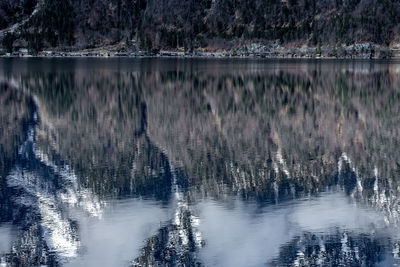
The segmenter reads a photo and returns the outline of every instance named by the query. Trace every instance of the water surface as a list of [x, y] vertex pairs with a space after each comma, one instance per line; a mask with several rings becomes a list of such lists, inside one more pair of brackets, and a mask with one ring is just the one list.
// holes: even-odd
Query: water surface
[[400, 63], [395, 61], [336, 61], [221, 59], [49, 59], [0, 59], [0, 262], [1, 266], [327, 266], [384, 266], [398, 264], [400, 255], [399, 213], [400, 177]]

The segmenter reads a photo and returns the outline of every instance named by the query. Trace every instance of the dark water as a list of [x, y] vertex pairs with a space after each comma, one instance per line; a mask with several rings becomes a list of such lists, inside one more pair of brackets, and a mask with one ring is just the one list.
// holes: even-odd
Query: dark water
[[400, 63], [369, 61], [293, 61], [134, 59], [0, 59], [0, 266], [355, 266], [390, 266], [400, 263]]

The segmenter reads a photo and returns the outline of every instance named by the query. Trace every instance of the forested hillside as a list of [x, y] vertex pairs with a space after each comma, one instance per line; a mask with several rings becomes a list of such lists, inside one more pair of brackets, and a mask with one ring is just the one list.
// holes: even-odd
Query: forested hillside
[[22, 18], [31, 14], [33, 10], [36, 3], [36, 0], [0, 0], [0, 29], [2, 29], [6, 28], [14, 23], [15, 23]]
[[[366, 42], [387, 46], [392, 46], [400, 40], [400, 1], [381, 0], [172, 0], [39, 0], [40, 9], [19, 29], [10, 33], [3, 31], [3, 46], [24, 46], [33, 49], [56, 47], [81, 49], [121, 44], [128, 48], [135, 45], [144, 50], [177, 49], [178, 48], [188, 50], [200, 48], [212, 49], [227, 49], [251, 43], [276, 44], [294, 47], [306, 46], [310, 47], [347, 45]], [[38, 2], [38, 0], [0, 0], [0, 28], [5, 29], [29, 16]]]

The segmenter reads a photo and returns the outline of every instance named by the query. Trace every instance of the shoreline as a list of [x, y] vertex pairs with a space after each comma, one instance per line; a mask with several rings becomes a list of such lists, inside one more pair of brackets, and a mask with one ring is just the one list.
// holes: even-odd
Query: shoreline
[[283, 46], [278, 44], [269, 45], [265, 45], [258, 43], [254, 43], [235, 48], [221, 48], [210, 50], [206, 48], [199, 48], [189, 51], [182, 48], [167, 50], [150, 50], [152, 51], [141, 50], [135, 46], [131, 47], [121, 45], [111, 46], [106, 46], [89, 49], [60, 48], [50, 48], [46, 50], [36, 51], [32, 51], [25, 48], [20, 48], [8, 53], [4, 50], [0, 51], [0, 57], [85, 57], [116, 58], [120, 57], [139, 58], [147, 57], [164, 58], [259, 58], [282, 59], [382, 59], [400, 59], [400, 43], [390, 47], [377, 45], [372, 43], [360, 43], [344, 46], [326, 46], [310, 47], [306, 46], [298, 47]]
[[203, 56], [183, 55], [184, 56], [177, 55], [173, 55], [169, 56], [165, 55], [127, 55], [123, 56], [119, 55], [84, 55], [86, 54], [78, 55], [72, 55], [68, 54], [58, 55], [31, 55], [0, 55], [0, 58], [100, 58], [104, 59], [109, 58], [109, 59], [122, 58], [138, 59], [143, 58], [160, 58], [167, 59], [165, 58], [176, 59], [269, 59], [276, 60], [280, 59], [285, 60], [368, 60], [372, 61], [383, 60], [399, 60], [400, 56], [384, 58], [374, 57], [371, 58], [367, 57], [356, 56], [348, 57], [339, 57], [319, 56], [315, 57], [311, 56], [292, 57], [286, 56], [254, 56], [250, 55], [246, 56], [232, 56], [226, 55], [222, 56], [208, 55]]
[[202, 59], [221, 59], [225, 58], [236, 59], [313, 59], [317, 60], [326, 59], [372, 60], [391, 60], [400, 59], [400, 51], [396, 50], [390, 50], [390, 56], [386, 56], [374, 55], [374, 56], [363, 54], [355, 54], [335, 56], [324, 54], [326, 55], [305, 54], [301, 55], [288, 53], [271, 54], [253, 53], [242, 54], [240, 55], [223, 52], [188, 53], [170, 51], [167, 53], [113, 53], [85, 52], [40, 52], [36, 54], [32, 54], [21, 52], [5, 53], [7, 54], [0, 55], [0, 58], [80, 58], [178, 58], [187, 59], [191, 58]]
[[122, 58], [129, 59], [166, 59], [241, 59], [245, 60], [249, 59], [260, 60], [360, 60], [367, 61], [396, 60], [400, 60], [400, 57], [383, 58], [379, 58], [347, 57], [254, 57], [250, 56], [232, 57], [224, 57], [202, 56], [40, 56], [36, 55], [18, 56], [8, 56], [0, 55], [0, 58], [5, 59], [11, 59], [15, 58], [26, 59], [32, 58], [55, 59], [55, 58], [60, 59], [64, 58], [67, 59], [85, 59], [83, 58], [92, 59], [124, 59]]

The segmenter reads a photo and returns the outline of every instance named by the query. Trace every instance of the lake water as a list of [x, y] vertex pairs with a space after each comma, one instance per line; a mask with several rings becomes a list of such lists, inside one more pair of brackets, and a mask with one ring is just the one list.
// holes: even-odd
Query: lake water
[[0, 59], [0, 266], [320, 266], [392, 266], [400, 263], [400, 62], [372, 61], [338, 61], [215, 59], [51, 59], [29, 58], [25, 59]]

